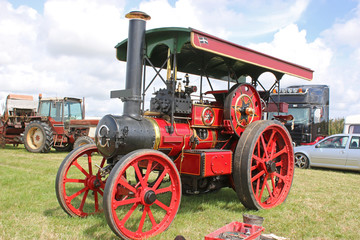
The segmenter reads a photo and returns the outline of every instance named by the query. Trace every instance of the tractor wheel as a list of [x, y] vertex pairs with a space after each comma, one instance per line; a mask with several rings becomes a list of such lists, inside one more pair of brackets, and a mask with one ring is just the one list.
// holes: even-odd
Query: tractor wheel
[[87, 136], [81, 136], [77, 138], [74, 143], [73, 148], [75, 149], [81, 146], [88, 144], [95, 144], [94, 140], [91, 137]]
[[233, 167], [233, 181], [237, 195], [244, 206], [250, 209], [266, 209], [274, 207], [285, 201], [290, 190], [294, 173], [294, 157], [291, 137], [285, 127], [278, 121], [263, 121], [257, 121], [249, 125], [243, 133], [238, 143], [235, 151]]
[[85, 217], [102, 211], [102, 198], [106, 180], [101, 174], [100, 171], [104, 166], [106, 159], [99, 155], [96, 145], [87, 145], [80, 148], [76, 149], [69, 153], [60, 166], [56, 178], [56, 182], [55, 186], [56, 190], [56, 195], [59, 203], [65, 212], [71, 216]]
[[38, 153], [47, 153], [50, 151], [53, 144], [53, 134], [52, 130], [48, 124], [44, 122], [37, 121], [33, 121], [28, 124], [25, 129], [24, 134], [24, 143], [25, 147], [29, 152]]
[[302, 169], [306, 169], [309, 168], [309, 160], [307, 156], [302, 153], [295, 153], [295, 166]]
[[110, 227], [116, 235], [124, 239], [146, 239], [162, 232], [168, 228], [176, 215], [181, 201], [181, 182], [179, 173], [173, 161], [166, 155], [158, 151], [147, 149], [142, 149], [131, 152], [120, 159], [116, 164], [110, 174], [104, 192], [104, 211], [107, 222]]

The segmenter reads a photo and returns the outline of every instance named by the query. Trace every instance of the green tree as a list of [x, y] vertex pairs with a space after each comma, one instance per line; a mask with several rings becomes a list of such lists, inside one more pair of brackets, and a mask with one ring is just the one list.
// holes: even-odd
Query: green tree
[[333, 119], [330, 119], [329, 128], [329, 134], [331, 135], [335, 134], [344, 132], [343, 131], [344, 125], [344, 118], [337, 118]]

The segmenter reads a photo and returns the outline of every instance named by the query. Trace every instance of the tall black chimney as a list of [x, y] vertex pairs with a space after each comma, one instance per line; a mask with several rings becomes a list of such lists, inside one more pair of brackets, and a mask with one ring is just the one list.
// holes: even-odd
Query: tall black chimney
[[141, 119], [141, 95], [142, 73], [142, 68], [144, 52], [144, 47], [146, 24], [146, 20], [150, 20], [150, 16], [143, 12], [138, 11], [134, 11], [126, 14], [126, 18], [130, 19], [129, 24], [129, 28], [127, 46], [127, 57], [126, 80], [126, 89], [118, 91], [111, 91], [111, 98], [120, 98], [124, 103], [123, 115], [131, 117], [135, 119]]

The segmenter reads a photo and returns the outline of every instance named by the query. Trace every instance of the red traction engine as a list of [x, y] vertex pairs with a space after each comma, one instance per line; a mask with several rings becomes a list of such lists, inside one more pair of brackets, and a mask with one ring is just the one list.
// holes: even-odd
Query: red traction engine
[[[106, 115], [99, 122], [96, 130], [95, 145], [86, 145], [72, 151], [64, 160], [59, 169], [56, 179], [56, 195], [61, 206], [69, 215], [83, 217], [103, 211], [108, 224], [115, 234], [124, 239], [144, 239], [158, 234], [167, 229], [177, 214], [182, 194], [199, 194], [211, 192], [226, 187], [233, 188], [244, 206], [251, 209], [265, 209], [274, 207], [284, 202], [290, 190], [294, 172], [294, 158], [291, 138], [283, 124], [277, 121], [263, 120], [263, 110], [273, 88], [279, 87], [279, 81], [285, 73], [311, 80], [312, 70], [295, 65], [243, 47], [190, 28], [162, 28], [145, 31], [145, 21], [151, 18], [143, 12], [132, 12], [126, 15], [130, 20], [128, 38], [116, 46], [118, 59], [127, 62], [126, 81], [126, 90], [111, 91], [111, 98], [120, 98], [124, 103], [122, 116]], [[262, 87], [257, 78], [264, 72], [272, 72], [276, 79], [271, 89], [258, 92], [255, 87]], [[156, 78], [164, 83], [164, 87], [155, 92], [150, 101], [150, 110], [145, 111], [145, 93]], [[198, 87], [190, 85], [189, 74], [193, 77], [200, 76], [200, 93], [197, 99], [193, 99]], [[227, 90], [215, 91], [212, 85], [216, 79], [227, 81]], [[155, 75], [150, 81], [146, 81], [145, 70], [154, 68]], [[203, 79], [210, 87], [211, 91], [203, 93]], [[177, 77], [178, 72], [186, 73], [182, 81]], [[245, 83], [244, 75], [251, 76], [251, 83]], [[163, 69], [167, 71], [164, 78], [159, 72]]]

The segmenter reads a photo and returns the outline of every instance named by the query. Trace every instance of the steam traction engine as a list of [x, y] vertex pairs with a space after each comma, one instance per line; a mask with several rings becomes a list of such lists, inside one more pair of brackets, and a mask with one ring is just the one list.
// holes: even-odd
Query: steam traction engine
[[[285, 73], [311, 80], [312, 76], [311, 70], [254, 51], [193, 29], [181, 28], [162, 28], [145, 31], [145, 21], [151, 18], [143, 12], [132, 12], [126, 15], [130, 19], [128, 39], [116, 45], [118, 60], [127, 61], [126, 90], [111, 91], [111, 98], [120, 98], [124, 103], [123, 116], [106, 115], [99, 122], [96, 130], [95, 145], [86, 145], [72, 151], [64, 160], [59, 169], [56, 179], [56, 191], [58, 200], [61, 206], [69, 215], [83, 217], [99, 212], [104, 211], [109, 227], [120, 237], [126, 239], [142, 239], [158, 234], [168, 228], [178, 211], [182, 194], [197, 194], [210, 192], [225, 187], [233, 187], [243, 205], [251, 209], [262, 209], [271, 208], [284, 202], [291, 188], [294, 170], [294, 162], [292, 142], [288, 132], [279, 121], [262, 121], [262, 111], [270, 95], [272, 89], [279, 86], [279, 81]], [[272, 72], [275, 77], [275, 84], [268, 90], [261, 91], [261, 98], [255, 87], [263, 86], [256, 80], [263, 72]], [[156, 78], [164, 83], [164, 87], [155, 92], [150, 101], [150, 109], [145, 112], [145, 94]], [[189, 74], [200, 76], [200, 94], [196, 101], [193, 96], [198, 89], [190, 85]], [[227, 81], [227, 90], [214, 90], [212, 84], [216, 79]], [[145, 65], [155, 69], [155, 75], [150, 81], [146, 81]], [[203, 82], [208, 83], [212, 91], [203, 94]], [[186, 73], [184, 79], [178, 79], [178, 71]], [[251, 84], [244, 81], [244, 75], [251, 76]], [[165, 78], [160, 73], [161, 69], [167, 69]], [[213, 96], [212, 100], [208, 99], [209, 94]]]

